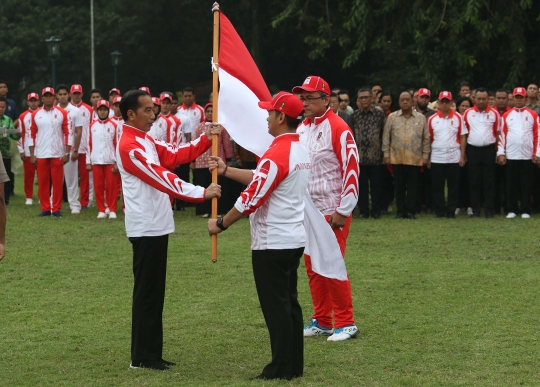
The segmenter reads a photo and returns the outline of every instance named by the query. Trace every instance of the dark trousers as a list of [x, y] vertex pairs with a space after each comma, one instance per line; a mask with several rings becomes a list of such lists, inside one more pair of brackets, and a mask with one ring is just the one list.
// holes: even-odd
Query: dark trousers
[[495, 169], [496, 149], [494, 144], [483, 147], [477, 147], [467, 144], [466, 152], [468, 165], [470, 196], [471, 206], [474, 214], [479, 214], [482, 206], [482, 197], [484, 202], [484, 207], [486, 214], [492, 214], [494, 209], [495, 187]]
[[507, 160], [506, 167], [507, 195], [507, 212], [531, 214], [531, 209], [529, 195], [531, 168], [532, 164], [531, 160]]
[[304, 248], [273, 250], [252, 250], [252, 264], [255, 282], [259, 300], [269, 333], [271, 346], [272, 358], [271, 362], [263, 368], [262, 375], [267, 378], [279, 378], [288, 379], [303, 376], [303, 347], [304, 343], [302, 310], [298, 301], [297, 282], [298, 277], [297, 272]]
[[[447, 164], [437, 163], [432, 163], [431, 166], [433, 204], [436, 215], [441, 216], [454, 216], [457, 207], [459, 202], [459, 176], [460, 170], [459, 163], [451, 163]], [[446, 183], [448, 187], [448, 199], [446, 205], [445, 198], [445, 187]]]
[[432, 188], [432, 171], [425, 167], [421, 171], [419, 175], [418, 186], [417, 208], [419, 211], [421, 207], [425, 207], [426, 212], [433, 208], [433, 204], [432, 197], [433, 199]]
[[133, 249], [133, 264], [134, 282], [132, 312], [132, 330], [131, 357], [133, 361], [158, 361], [162, 359], [163, 339], [163, 329], [162, 316], [165, 292], [168, 239], [168, 235], [161, 236], [129, 238]]
[[[218, 176], [218, 183], [221, 187], [222, 194], [218, 201], [218, 214], [226, 214], [231, 209], [239, 195], [235, 195], [234, 188], [231, 186], [233, 181], [223, 176]], [[192, 170], [193, 176], [193, 184], [207, 188], [212, 183], [212, 175], [208, 168], [198, 168]], [[212, 200], [208, 200], [196, 204], [196, 215], [211, 214]]]
[[459, 208], [466, 208], [470, 207], [470, 192], [469, 187], [468, 166], [467, 165], [460, 167], [459, 188]]
[[532, 198], [534, 212], [540, 212], [540, 169], [533, 163], [531, 167], [530, 182], [530, 195]]
[[[186, 182], [190, 182], [190, 163], [186, 163], [178, 166], [175, 168], [174, 173], [181, 179]], [[192, 205], [192, 203], [186, 202], [182, 200], [178, 199], [175, 198], [176, 208], [178, 210], [179, 210]]]
[[[386, 168], [386, 166], [380, 165], [361, 165], [360, 168], [359, 191], [359, 207], [360, 213], [366, 216], [370, 215], [369, 204], [370, 193], [371, 195], [371, 216], [379, 216], [382, 209], [381, 197], [382, 195], [382, 168]], [[388, 206], [387, 202], [386, 206]]]
[[396, 193], [395, 195], [397, 211], [397, 215], [401, 215], [409, 213], [414, 214], [416, 209], [418, 182], [420, 171], [420, 167], [416, 166], [397, 164], [392, 164], [392, 168], [394, 173], [394, 181]]
[[495, 164], [495, 185], [494, 206], [494, 210], [497, 214], [501, 212], [502, 207], [504, 212], [506, 205], [506, 165]]
[[382, 183], [381, 206], [381, 211], [386, 212], [388, 207], [390, 203], [394, 201], [394, 195], [395, 191], [394, 184], [394, 179], [392, 173], [389, 171], [387, 166], [383, 166], [382, 173]]
[[11, 158], [3, 158], [3, 162], [8, 176], [11, 180], [4, 184], [4, 190], [5, 204], [8, 205], [10, 196], [14, 189], [14, 175], [11, 169]]

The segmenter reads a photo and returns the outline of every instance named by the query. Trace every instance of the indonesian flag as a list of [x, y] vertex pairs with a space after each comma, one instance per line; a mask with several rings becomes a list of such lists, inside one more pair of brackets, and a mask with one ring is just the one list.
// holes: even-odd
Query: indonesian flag
[[[268, 132], [267, 118], [269, 113], [258, 106], [258, 101], [270, 101], [272, 97], [260, 72], [251, 55], [229, 20], [220, 11], [219, 80], [220, 84], [218, 100], [218, 120], [225, 127], [232, 137], [239, 145], [260, 157], [265, 152], [274, 139]], [[307, 191], [305, 197], [305, 215], [304, 222], [307, 239], [305, 252], [311, 256], [312, 268], [316, 273], [326, 277], [346, 281], [348, 278], [344, 261], [336, 237], [327, 221], [313, 203]]]

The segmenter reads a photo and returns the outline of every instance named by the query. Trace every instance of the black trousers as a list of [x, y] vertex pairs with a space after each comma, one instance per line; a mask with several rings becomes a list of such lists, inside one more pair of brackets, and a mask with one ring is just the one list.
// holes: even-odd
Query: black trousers
[[[190, 163], [188, 163], [177, 166], [174, 171], [176, 175], [182, 179], [183, 181], [190, 182]], [[178, 210], [185, 207], [192, 206], [192, 203], [188, 202], [178, 199], [175, 198], [176, 208]]]
[[482, 198], [483, 198], [485, 213], [493, 213], [494, 208], [495, 188], [495, 171], [496, 149], [494, 144], [483, 147], [477, 147], [467, 144], [466, 152], [468, 165], [470, 196], [471, 206], [474, 214], [479, 214], [482, 206]]
[[506, 206], [506, 165], [495, 164], [495, 186], [494, 205], [494, 209], [495, 213], [500, 213], [501, 209], [505, 210]]
[[252, 264], [255, 282], [259, 300], [269, 333], [271, 346], [272, 358], [271, 362], [263, 368], [262, 375], [268, 378], [279, 378], [288, 379], [303, 376], [303, 347], [304, 343], [302, 310], [298, 301], [297, 282], [298, 277], [297, 272], [304, 248], [273, 250], [252, 250]]
[[161, 236], [129, 238], [133, 249], [133, 265], [134, 281], [132, 313], [131, 357], [133, 361], [158, 361], [162, 359], [163, 339], [163, 329], [162, 316], [165, 292], [168, 239], [168, 235]]
[[530, 196], [533, 202], [533, 208], [536, 212], [540, 212], [540, 169], [533, 163], [531, 167], [530, 186]]
[[[459, 163], [451, 163], [447, 164], [437, 163], [432, 163], [431, 167], [433, 204], [436, 215], [442, 216], [449, 215], [454, 215], [459, 202], [459, 176], [460, 170]], [[448, 187], [448, 199], [446, 205], [445, 198], [445, 187], [446, 183]]]
[[387, 166], [383, 166], [382, 171], [382, 188], [381, 207], [381, 211], [386, 211], [390, 203], [394, 201], [394, 195], [395, 191], [394, 184], [394, 178], [392, 174], [389, 170]]
[[[232, 185], [232, 181], [226, 177], [222, 176], [218, 176], [218, 183], [221, 187], [222, 194], [218, 201], [218, 214], [226, 214], [231, 209], [239, 195], [235, 195], [234, 188]], [[193, 184], [201, 186], [206, 188], [212, 183], [212, 175], [208, 168], [197, 168], [192, 170], [193, 176]], [[196, 204], [196, 215], [211, 214], [212, 200], [208, 200]]]
[[[370, 193], [371, 195], [371, 216], [378, 216], [383, 208], [381, 201], [382, 197], [382, 183], [383, 173], [382, 168], [386, 168], [386, 166], [380, 165], [361, 165], [360, 168], [359, 191], [359, 205], [360, 214], [366, 215], [370, 215], [369, 204]], [[387, 202], [385, 206], [389, 206]]]
[[459, 190], [459, 208], [466, 208], [470, 207], [470, 192], [469, 187], [468, 166], [467, 165], [460, 167]]
[[418, 186], [417, 208], [418, 212], [422, 206], [427, 210], [431, 210], [433, 208], [433, 204], [432, 197], [433, 199], [432, 188], [432, 171], [425, 166], [419, 175]]
[[531, 213], [531, 209], [529, 196], [531, 168], [532, 164], [531, 160], [507, 160], [506, 167], [507, 195], [507, 211], [515, 213], [524, 213], [529, 214]]
[[416, 166], [397, 164], [392, 164], [392, 168], [394, 173], [394, 181], [396, 193], [395, 196], [396, 201], [397, 213], [399, 215], [410, 213], [414, 214], [416, 210], [418, 182], [420, 171], [420, 167]]
[[4, 184], [4, 190], [5, 204], [8, 205], [10, 196], [14, 189], [14, 175], [11, 169], [11, 158], [3, 158], [3, 162], [8, 176], [11, 180]]

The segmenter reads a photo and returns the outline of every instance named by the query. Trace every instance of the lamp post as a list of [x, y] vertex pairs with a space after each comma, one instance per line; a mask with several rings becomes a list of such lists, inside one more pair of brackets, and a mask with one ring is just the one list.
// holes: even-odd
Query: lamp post
[[45, 40], [47, 47], [48, 51], [48, 55], [51, 59], [52, 65], [52, 87], [55, 88], [56, 86], [56, 69], [55, 60], [58, 58], [59, 54], [59, 46], [61, 39], [59, 39], [53, 36], [49, 37], [51, 38]]
[[117, 50], [111, 53], [112, 62], [112, 65], [114, 69], [114, 87], [116, 88], [118, 87], [117, 82], [117, 68], [121, 63], [121, 59], [122, 53], [121, 53]]

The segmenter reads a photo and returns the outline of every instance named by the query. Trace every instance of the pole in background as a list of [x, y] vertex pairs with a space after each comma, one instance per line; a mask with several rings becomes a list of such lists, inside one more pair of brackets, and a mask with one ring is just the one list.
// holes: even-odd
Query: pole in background
[[114, 69], [114, 88], [116, 88], [118, 87], [117, 76], [117, 68], [121, 63], [121, 59], [122, 53], [121, 53], [117, 50], [111, 53], [112, 65]]
[[94, 0], [90, 0], [90, 5], [91, 27], [91, 88], [94, 89], [95, 87], [95, 60], [94, 39]]
[[55, 61], [59, 56], [59, 48], [61, 40], [53, 36], [49, 37], [51, 38], [45, 40], [47, 47], [48, 51], [48, 55], [51, 59], [52, 69], [52, 87], [56, 89], [56, 65]]
[[[220, 14], [219, 9], [219, 5], [216, 1], [213, 5], [212, 10], [214, 18], [213, 43], [213, 56], [212, 60], [213, 82], [213, 122], [218, 122], [218, 104], [219, 82], [218, 67], [219, 69], [219, 20]], [[212, 236], [212, 261], [217, 262], [217, 233]], [[212, 156], [218, 156], [218, 135], [212, 135]], [[213, 219], [217, 218], [218, 197], [213, 197], [212, 202], [211, 216]], [[218, 172], [217, 168], [212, 171], [212, 183], [217, 184], [218, 182]]]

